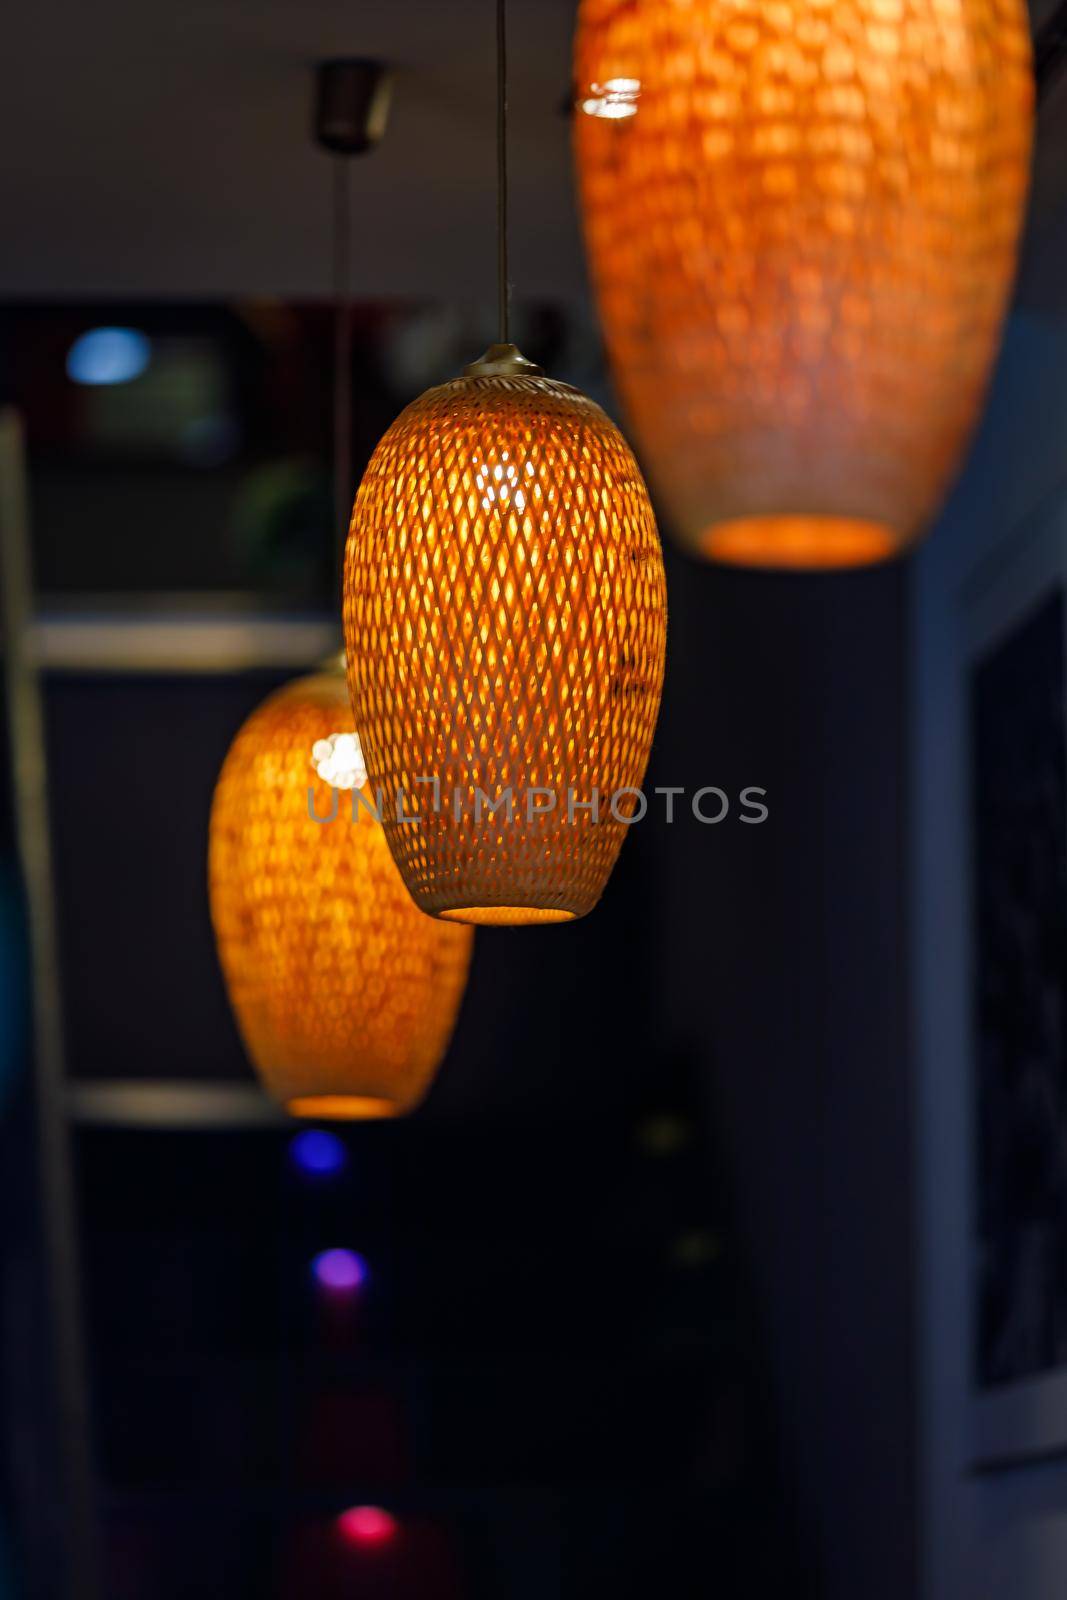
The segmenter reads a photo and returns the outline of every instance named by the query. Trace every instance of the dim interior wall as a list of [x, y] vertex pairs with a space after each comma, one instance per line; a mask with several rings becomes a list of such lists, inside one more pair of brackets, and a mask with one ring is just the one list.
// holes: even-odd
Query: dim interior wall
[[906, 1600], [915, 1593], [915, 1490], [911, 1171], [904, 948], [904, 572], [897, 566], [851, 575], [783, 576], [728, 571], [671, 558], [668, 685], [653, 763], [656, 784], [766, 788], [770, 816], [762, 825], [679, 823], [663, 832], [664, 922], [661, 955], [668, 1026], [686, 1040], [701, 1076], [739, 1244], [759, 1307], [784, 1479], [803, 1571], [803, 1593], [830, 1600]]
[[911, 903], [915, 1092], [918, 1174], [915, 1220], [919, 1274], [921, 1564], [923, 1600], [1061, 1600], [1067, 1568], [1067, 1462], [1026, 1465], [976, 1476], [968, 1462], [969, 1369], [966, 1311], [972, 1257], [968, 1189], [972, 1079], [967, 1036], [970, 996], [963, 934], [968, 843], [961, 590], [978, 568], [1016, 540], [1024, 523], [1067, 492], [1067, 324], [1054, 318], [1019, 312], [1011, 320], [987, 413], [966, 469], [935, 534], [912, 562], [910, 615], [912, 816]]

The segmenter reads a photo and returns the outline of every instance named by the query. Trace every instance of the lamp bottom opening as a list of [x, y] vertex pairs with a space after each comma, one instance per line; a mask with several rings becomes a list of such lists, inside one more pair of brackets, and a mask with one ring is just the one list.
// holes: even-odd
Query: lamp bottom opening
[[285, 1110], [292, 1116], [317, 1120], [368, 1120], [396, 1117], [401, 1111], [396, 1103], [390, 1100], [371, 1096], [315, 1095], [291, 1098], [286, 1104]]
[[445, 920], [478, 925], [497, 926], [564, 923], [575, 919], [575, 913], [564, 909], [529, 906], [474, 906], [453, 908], [440, 912], [439, 916]]
[[737, 519], [715, 524], [706, 530], [700, 542], [702, 553], [715, 561], [731, 565], [804, 570], [860, 567], [881, 562], [898, 553], [902, 543], [890, 525], [876, 521], [834, 516], [805, 515], [801, 516], [763, 516]]

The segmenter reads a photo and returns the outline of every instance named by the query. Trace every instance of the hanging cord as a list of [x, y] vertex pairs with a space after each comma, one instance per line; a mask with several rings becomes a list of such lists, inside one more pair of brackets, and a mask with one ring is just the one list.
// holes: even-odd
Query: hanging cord
[[510, 288], [508, 280], [508, 179], [507, 156], [507, 69], [506, 0], [497, 0], [496, 14], [497, 62], [497, 244], [498, 266], [498, 335], [500, 344], [509, 344]]
[[344, 552], [352, 506], [352, 418], [351, 395], [352, 347], [352, 315], [350, 269], [350, 180], [351, 158], [343, 153], [335, 156], [333, 194], [333, 257], [334, 333], [333, 442], [335, 538], [338, 587], [343, 590]]

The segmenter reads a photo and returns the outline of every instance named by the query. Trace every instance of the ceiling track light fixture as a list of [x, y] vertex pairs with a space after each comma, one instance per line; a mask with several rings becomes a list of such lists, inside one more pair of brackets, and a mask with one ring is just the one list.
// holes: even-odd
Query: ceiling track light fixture
[[777, 0], [580, 0], [574, 58], [576, 156], [587, 253], [613, 373], [627, 416], [674, 533], [690, 552], [728, 564], [805, 569], [862, 566], [898, 554], [921, 535], [941, 507], [982, 406], [1012, 281], [1028, 185], [1034, 94], [1028, 22], [1024, 0]]
[[[370, 795], [345, 680], [344, 656], [339, 653], [315, 673], [289, 684], [266, 700], [243, 725], [226, 756], [213, 798], [209, 834], [209, 893], [218, 953], [232, 1006], [249, 1055], [268, 1092], [293, 1115], [321, 1119], [387, 1118], [410, 1111], [423, 1099], [447, 1047], [464, 991], [472, 944], [472, 930], [436, 922], [415, 907], [392, 860]], [[335, 494], [342, 543], [351, 491], [350, 407], [351, 343], [348, 180], [351, 157], [374, 147], [384, 130], [389, 78], [378, 62], [326, 62], [318, 70], [315, 127], [318, 142], [337, 156], [333, 208], [336, 324], [334, 408]]]
[[497, 248], [498, 340], [459, 377], [423, 394], [402, 412], [375, 450], [357, 494], [345, 553], [344, 616], [350, 690], [372, 784], [386, 798], [382, 821], [391, 852], [417, 905], [441, 919], [497, 925], [566, 922], [591, 910], [603, 890], [635, 811], [658, 713], [664, 668], [666, 596], [662, 555], [651, 504], [637, 464], [621, 433], [597, 405], [571, 386], [549, 379], [511, 343], [508, 265], [507, 52], [505, 0], [497, 0]]

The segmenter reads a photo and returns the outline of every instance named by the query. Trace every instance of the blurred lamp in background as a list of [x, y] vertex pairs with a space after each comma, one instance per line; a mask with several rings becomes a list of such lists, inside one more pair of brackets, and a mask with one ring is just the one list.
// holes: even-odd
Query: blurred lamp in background
[[651, 506], [639, 469], [622, 435], [597, 405], [570, 386], [547, 379], [510, 344], [497, 344], [462, 377], [428, 391], [404, 410], [376, 448], [356, 498], [346, 553], [344, 615], [352, 699], [372, 781], [420, 812], [420, 826], [385, 817], [386, 838], [410, 892], [423, 910], [456, 921], [491, 924], [556, 923], [583, 915], [596, 905], [615, 862], [648, 760], [663, 682], [666, 600], [662, 554]]
[[215, 792], [210, 820], [209, 870], [211, 910], [223, 973], [246, 1048], [268, 1091], [294, 1115], [351, 1119], [393, 1116], [410, 1110], [423, 1098], [448, 1045], [466, 982], [472, 939], [470, 930], [426, 918], [408, 896], [373, 813], [349, 706], [341, 661], [272, 695], [243, 725], [226, 758]]
[[861, 566], [895, 554], [918, 536], [938, 510], [981, 408], [1013, 274], [1027, 188], [1033, 112], [1029, 32], [1023, 0], [708, 0], [581, 0], [575, 46], [576, 148], [586, 243], [614, 376], [654, 484], [682, 542], [692, 551], [736, 565], [806, 568]]

